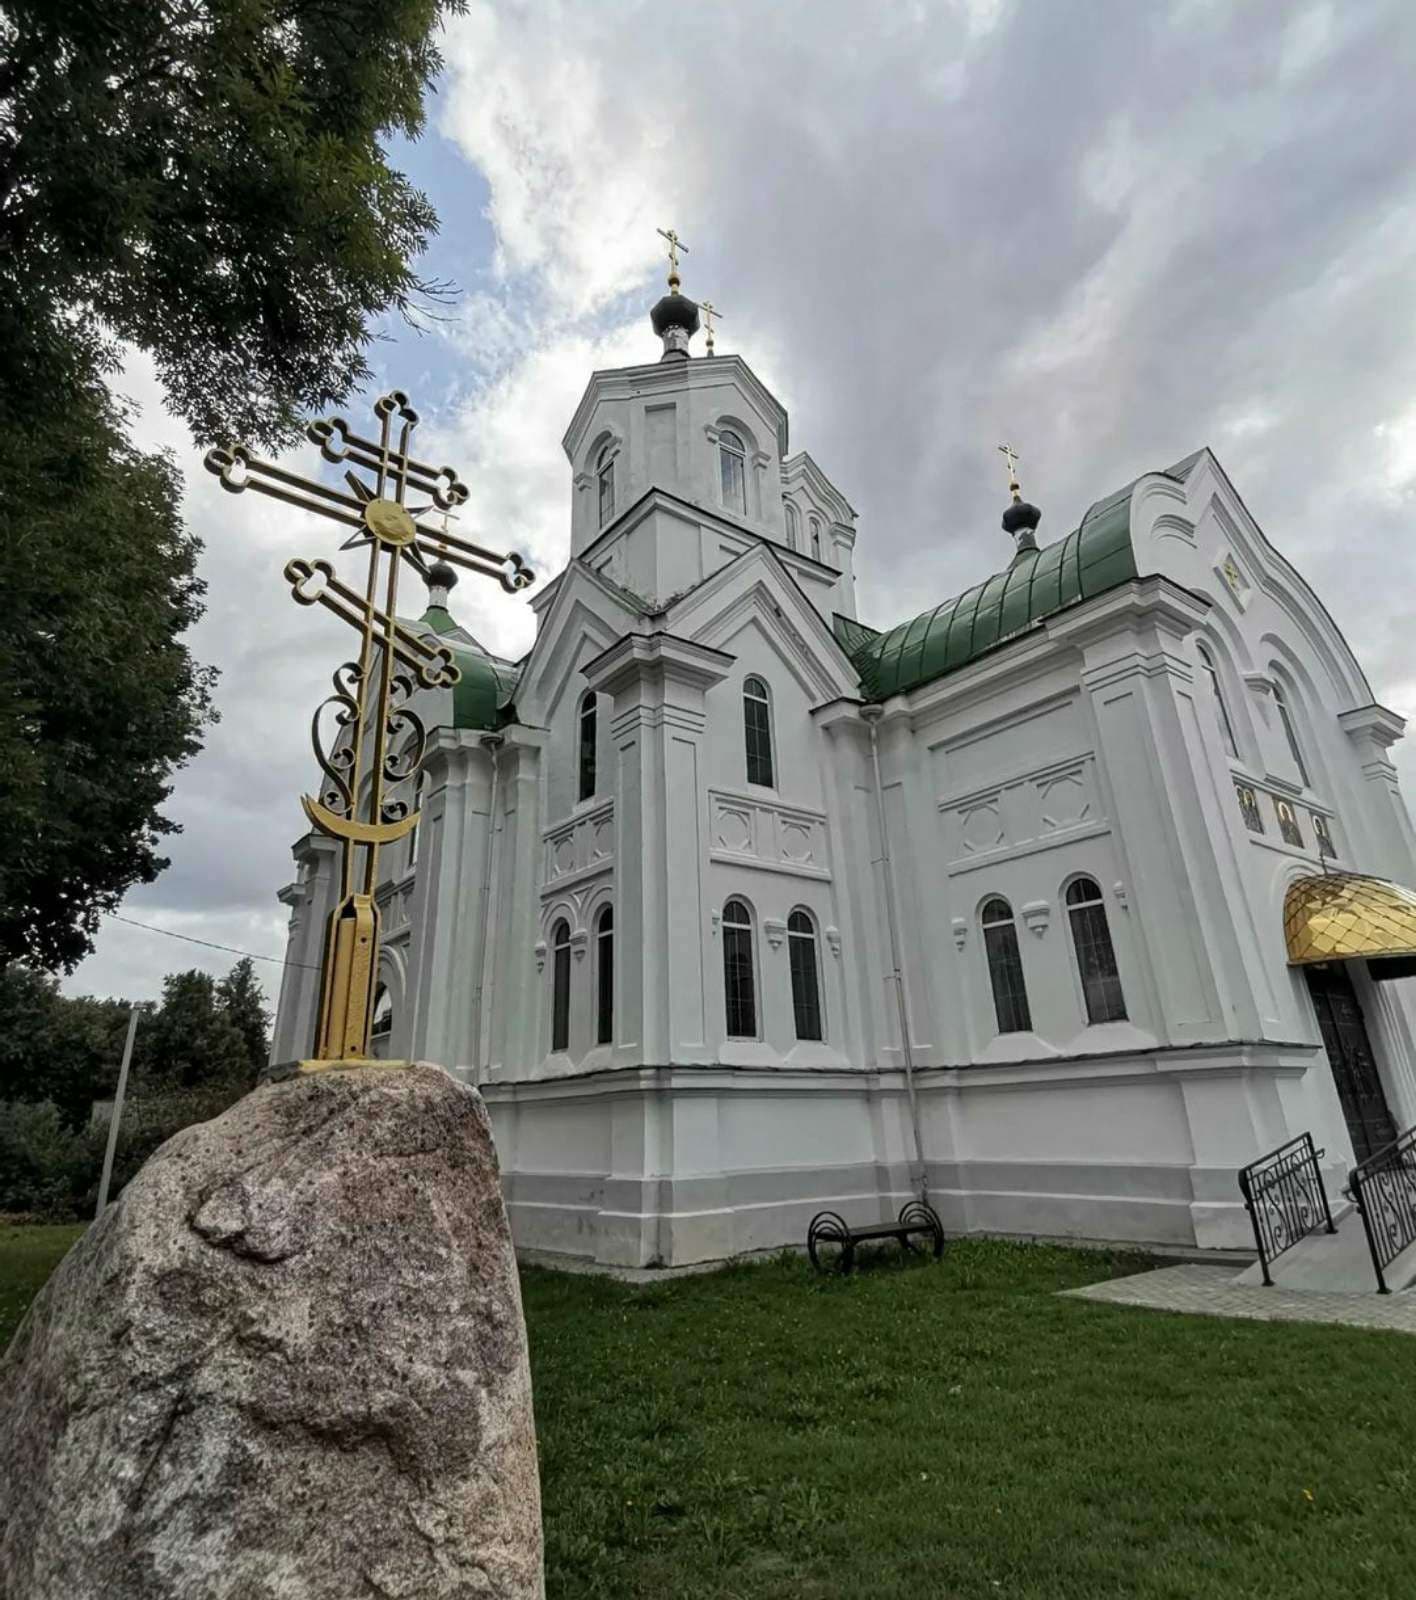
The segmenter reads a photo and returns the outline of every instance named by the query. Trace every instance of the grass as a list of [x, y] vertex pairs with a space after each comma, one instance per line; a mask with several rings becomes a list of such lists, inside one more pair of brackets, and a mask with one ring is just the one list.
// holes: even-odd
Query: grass
[[[745, 1600], [789, 1595], [804, 1600], [1072, 1600], [1409, 1595], [1416, 1570], [1416, 1338], [1383, 1332], [1185, 1317], [1057, 1299], [1054, 1291], [1143, 1266], [1137, 1258], [986, 1241], [954, 1243], [941, 1265], [885, 1260], [848, 1280], [819, 1279], [796, 1257], [641, 1288], [529, 1268], [523, 1276], [540, 1436], [550, 1600]], [[0, 1280], [6, 1312], [34, 1286], [77, 1229], [0, 1232]]]
[[84, 1230], [84, 1225], [36, 1225], [20, 1226], [0, 1225], [0, 1350], [8, 1345], [29, 1304], [72, 1244]]

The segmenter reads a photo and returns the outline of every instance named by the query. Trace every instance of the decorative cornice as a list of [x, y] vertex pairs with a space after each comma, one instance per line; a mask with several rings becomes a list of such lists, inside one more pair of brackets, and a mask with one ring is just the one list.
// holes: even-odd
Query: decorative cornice
[[596, 371], [591, 376], [561, 443], [568, 457], [574, 461], [596, 405], [602, 398], [627, 400], [646, 394], [721, 387], [727, 371], [773, 426], [779, 455], [785, 456], [788, 448], [788, 415], [783, 406], [739, 355], [716, 356], [712, 361], [701, 358]]
[[622, 687], [637, 680], [657, 678], [663, 681], [672, 681], [705, 691], [728, 676], [736, 659], [732, 654], [663, 632], [648, 634], [628, 634], [581, 668], [591, 687], [598, 692], [614, 694]]
[[1365, 739], [1384, 750], [1403, 737], [1406, 729], [1406, 720], [1393, 711], [1374, 702], [1338, 714], [1337, 721], [1344, 732], [1355, 741]]

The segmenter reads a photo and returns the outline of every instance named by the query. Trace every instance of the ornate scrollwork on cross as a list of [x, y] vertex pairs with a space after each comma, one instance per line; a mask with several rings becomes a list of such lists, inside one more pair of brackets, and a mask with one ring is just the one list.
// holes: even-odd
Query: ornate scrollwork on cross
[[[495, 579], [507, 593], [516, 593], [535, 580], [520, 555], [491, 550], [449, 532], [446, 514], [467, 502], [469, 491], [453, 468], [420, 461], [409, 448], [419, 418], [405, 394], [394, 390], [374, 403], [378, 439], [361, 436], [341, 416], [313, 421], [306, 432], [326, 461], [343, 467], [343, 487], [302, 476], [258, 457], [247, 445], [209, 450], [205, 464], [231, 493], [248, 488], [351, 529], [342, 550], [368, 549], [368, 564], [363, 593], [343, 583], [328, 560], [292, 559], [283, 572], [297, 604], [324, 607], [358, 631], [359, 656], [335, 669], [334, 690], [315, 711], [311, 739], [322, 776], [319, 794], [302, 798], [312, 825], [342, 845], [341, 894], [330, 921], [323, 967], [321, 1009], [313, 1065], [368, 1060], [379, 936], [376, 900], [379, 850], [417, 827], [417, 780], [427, 742], [426, 727], [410, 705], [417, 690], [454, 685], [460, 676], [448, 647], [425, 639], [396, 620], [398, 578], [405, 562], [427, 581], [431, 557]], [[441, 527], [420, 519], [440, 514]], [[409, 505], [410, 494], [427, 502]]]

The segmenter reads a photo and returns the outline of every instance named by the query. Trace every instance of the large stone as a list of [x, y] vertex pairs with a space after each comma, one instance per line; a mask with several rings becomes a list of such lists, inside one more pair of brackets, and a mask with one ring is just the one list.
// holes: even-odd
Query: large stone
[[463, 1600], [543, 1594], [538, 1478], [527, 1352], [516, 1271], [482, 1099], [435, 1068], [336, 1070], [264, 1086], [215, 1121], [187, 1129], [166, 1144], [70, 1253], [32, 1307], [0, 1371], [0, 1600]]

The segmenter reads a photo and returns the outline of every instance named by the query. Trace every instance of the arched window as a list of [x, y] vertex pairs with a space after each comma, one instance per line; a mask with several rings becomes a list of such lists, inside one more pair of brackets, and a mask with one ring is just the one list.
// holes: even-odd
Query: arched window
[[1127, 1014], [1101, 890], [1093, 879], [1081, 876], [1068, 886], [1065, 896], [1078, 970], [1082, 985], [1088, 1019], [1091, 1024], [1125, 1020]]
[[580, 703], [579, 726], [578, 799], [584, 801], [594, 796], [596, 788], [597, 706], [597, 695], [593, 690], [587, 692]]
[[1311, 787], [1311, 782], [1297, 737], [1293, 718], [1281, 685], [1276, 680], [1273, 685], [1273, 698], [1283, 727], [1290, 752], [1305, 787]]
[[796, 506], [790, 501], [784, 501], [784, 507], [787, 543], [790, 549], [797, 552], [800, 542], [800, 519]]
[[615, 512], [615, 483], [614, 444], [608, 444], [598, 453], [597, 464], [599, 528], [603, 528], [613, 519]]
[[744, 682], [743, 696], [746, 761], [746, 779], [750, 783], [771, 787], [774, 781], [770, 715], [770, 701], [767, 686], [761, 678], [750, 675]]
[[812, 516], [809, 520], [811, 555], [818, 561], [822, 561], [821, 526], [820, 521]]
[[1008, 902], [1000, 897], [986, 901], [981, 913], [985, 950], [993, 994], [998, 1031], [1002, 1033], [1029, 1031], [1032, 1026], [1014, 918]]
[[1226, 704], [1218, 671], [1209, 649], [1204, 644], [1197, 644], [1196, 648], [1203, 670], [1206, 675], [1213, 698], [1224, 747], [1231, 757], [1237, 758], [1238, 752], [1233, 728]]
[[610, 1044], [613, 1038], [613, 1004], [614, 982], [613, 947], [613, 909], [607, 905], [600, 911], [596, 924], [597, 1000], [597, 1044]]
[[370, 1027], [371, 1039], [385, 1039], [391, 1033], [393, 1018], [393, 1005], [391, 995], [386, 985], [380, 983], [376, 989]]
[[570, 930], [568, 922], [563, 917], [555, 923], [552, 932], [553, 964], [552, 1051], [563, 1051], [568, 1048], [569, 1036], [570, 969]]
[[726, 1034], [730, 1038], [755, 1039], [758, 1035], [756, 1012], [752, 921], [749, 909], [741, 900], [731, 899], [723, 906], [722, 921], [724, 961]]
[[796, 1037], [800, 1040], [821, 1040], [823, 1036], [817, 941], [814, 923], [806, 911], [797, 908], [788, 918], [788, 950]]
[[720, 433], [718, 441], [720, 464], [722, 500], [725, 508], [746, 516], [746, 458], [745, 447], [740, 436], [731, 430], [725, 430]]

